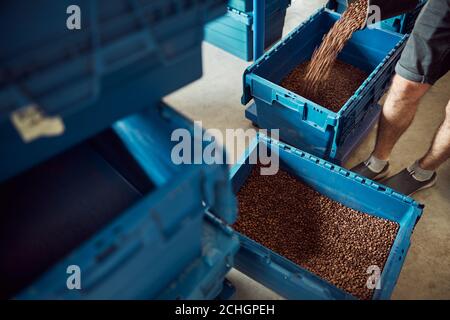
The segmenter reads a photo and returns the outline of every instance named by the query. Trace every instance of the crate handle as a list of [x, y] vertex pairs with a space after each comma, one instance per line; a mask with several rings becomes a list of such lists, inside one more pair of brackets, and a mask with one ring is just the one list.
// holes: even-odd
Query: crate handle
[[295, 97], [288, 94], [282, 94], [277, 92], [276, 91], [272, 100], [277, 102], [291, 109], [298, 111], [299, 115], [302, 120], [305, 120], [305, 111], [306, 103], [297, 101]]

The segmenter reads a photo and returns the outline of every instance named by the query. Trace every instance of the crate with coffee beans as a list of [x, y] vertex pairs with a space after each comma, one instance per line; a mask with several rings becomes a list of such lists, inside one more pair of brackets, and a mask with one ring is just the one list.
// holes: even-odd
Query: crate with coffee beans
[[260, 134], [252, 142], [242, 159], [231, 168], [231, 178], [238, 200], [238, 219], [232, 226], [239, 236], [241, 246], [235, 259], [238, 270], [288, 299], [389, 299], [398, 279], [410, 245], [412, 233], [423, 212], [423, 206], [411, 198], [400, 194], [380, 184], [355, 174], [343, 168], [267, 136]]
[[[256, 126], [267, 129], [280, 129], [280, 140], [317, 156], [338, 164], [344, 163], [359, 144], [367, 135], [378, 119], [381, 109], [378, 102], [387, 90], [394, 74], [395, 65], [400, 57], [408, 36], [377, 29], [366, 28], [359, 31], [360, 24], [356, 24], [353, 15], [360, 13], [365, 14], [365, 10], [353, 10], [344, 15], [322, 8], [295, 29], [285, 38], [264, 54], [260, 60], [249, 67], [244, 71], [242, 104], [246, 106], [245, 116]], [[356, 9], [365, 8], [359, 5]]]

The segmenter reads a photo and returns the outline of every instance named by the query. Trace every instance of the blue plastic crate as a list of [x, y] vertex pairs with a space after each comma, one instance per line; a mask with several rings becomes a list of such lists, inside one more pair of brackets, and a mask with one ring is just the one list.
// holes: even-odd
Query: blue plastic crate
[[[208, 20], [226, 12], [226, 2], [222, 0], [188, 1], [178, 0], [113, 0], [109, 1], [67, 0], [56, 1], [41, 0], [37, 1], [9, 1], [3, 4], [0, 14], [0, 28], [10, 32], [2, 32], [0, 38], [2, 49], [0, 53], [0, 152], [3, 156], [0, 171], [0, 182], [101, 131], [117, 120], [144, 108], [156, 105], [162, 97], [201, 77], [201, 45], [204, 25]], [[70, 5], [78, 5], [81, 10], [81, 30], [68, 30], [66, 26], [66, 8]]]
[[[253, 60], [253, 42], [252, 17], [246, 14], [229, 11], [227, 15], [215, 21], [208, 24], [205, 28], [205, 40], [210, 43], [244, 60], [249, 61]], [[277, 12], [270, 17], [266, 22], [265, 44], [266, 48], [270, 46], [281, 38], [283, 29], [286, 11], [282, 10]]]
[[[414, 26], [416, 20], [421, 10], [427, 1], [428, 0], [422, 0], [418, 5], [414, 11], [410, 12], [388, 19], [384, 20], [377, 24], [377, 28], [378, 27], [382, 29], [396, 32], [404, 34], [410, 34]], [[327, 5], [327, 8], [334, 10], [339, 13], [343, 13], [347, 7], [347, 0], [330, 0]]]
[[238, 237], [231, 228], [226, 226], [218, 219], [207, 211], [203, 232], [202, 243], [202, 256], [195, 261], [186, 269], [184, 273], [168, 286], [167, 290], [157, 297], [158, 299], [197, 300], [209, 300], [214, 299], [222, 293], [225, 276], [234, 264], [234, 258], [239, 248], [239, 241]]
[[339, 164], [344, 162], [376, 121], [380, 111], [378, 102], [389, 86], [395, 67], [405, 43], [407, 36], [378, 29], [366, 29], [355, 33], [338, 58], [367, 72], [369, 76], [337, 114], [280, 86], [282, 79], [296, 66], [310, 58], [314, 50], [320, 43], [323, 36], [341, 15], [326, 9], [321, 9], [271, 49], [243, 73], [244, 89], [242, 100], [244, 105], [254, 98], [255, 104], [246, 110], [246, 117], [261, 128], [280, 129], [280, 139], [290, 144], [322, 158], [328, 159]]
[[[172, 147], [178, 143], [170, 139], [174, 129], [184, 128], [192, 132], [194, 125], [167, 106], [157, 110], [153, 108], [115, 123], [111, 128], [30, 170], [0, 185], [0, 209], [2, 213], [0, 263], [2, 288], [0, 294], [3, 298], [14, 296], [20, 299], [143, 299], [156, 297], [195, 260], [202, 256], [202, 233], [206, 207], [212, 207], [219, 218], [232, 223], [236, 215], [235, 200], [229, 183], [227, 165], [175, 165], [171, 159]], [[66, 283], [68, 276], [66, 270], [69, 265], [78, 265], [81, 270], [81, 290], [67, 290]], [[202, 141], [195, 140], [191, 142], [193, 148]]]
[[[281, 168], [287, 171], [320, 193], [353, 209], [378, 217], [390, 220], [399, 224], [399, 229], [380, 278], [381, 289], [376, 289], [372, 299], [388, 299], [391, 295], [399, 276], [404, 261], [410, 245], [410, 238], [416, 224], [422, 214], [423, 207], [411, 198], [398, 193], [393, 190], [351, 172], [293, 147], [270, 139], [260, 134], [253, 142], [245, 154], [244, 159], [231, 169], [231, 177], [236, 193], [245, 182], [251, 172], [253, 166], [247, 159], [257, 159], [256, 153], [259, 146], [268, 147], [274, 153], [279, 156]], [[241, 247], [235, 259], [236, 268], [250, 277], [283, 296], [290, 299], [354, 299], [354, 297], [314, 274], [258, 243], [239, 233]]]
[[[249, 61], [253, 59], [253, 12], [244, 12], [229, 8], [228, 12], [226, 15], [207, 24], [205, 28], [205, 40], [210, 43], [244, 60]], [[290, 1], [268, 1], [266, 5], [265, 34], [265, 47], [267, 48], [280, 39], [281, 39], [286, 13], [286, 8], [290, 5]]]

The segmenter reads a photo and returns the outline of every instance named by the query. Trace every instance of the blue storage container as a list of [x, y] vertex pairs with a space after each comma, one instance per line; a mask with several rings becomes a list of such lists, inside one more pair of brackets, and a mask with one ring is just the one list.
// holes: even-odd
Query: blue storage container
[[[410, 12], [388, 19], [384, 20], [377, 24], [379, 28], [404, 34], [411, 33], [414, 26], [416, 20], [421, 10], [425, 4], [427, 0], [422, 0], [418, 5], [414, 11]], [[339, 13], [343, 13], [347, 7], [347, 0], [330, 0], [327, 5], [328, 9], [334, 10]]]
[[255, 104], [246, 109], [246, 117], [259, 127], [270, 129], [280, 129], [280, 140], [320, 157], [339, 164], [345, 161], [358, 144], [363, 139], [377, 119], [381, 109], [378, 102], [389, 86], [395, 67], [405, 43], [407, 36], [378, 29], [366, 29], [355, 33], [338, 58], [367, 72], [369, 76], [341, 109], [336, 113], [280, 86], [282, 79], [299, 64], [309, 59], [316, 48], [334, 23], [339, 19], [340, 15], [325, 9], [321, 9], [265, 54], [243, 73], [244, 89], [242, 102], [245, 106], [253, 97]]
[[[259, 135], [253, 142], [245, 154], [243, 159], [231, 169], [231, 177], [236, 193], [245, 182], [251, 172], [253, 165], [248, 159], [257, 159], [256, 153], [259, 147], [268, 148], [278, 156], [280, 161], [280, 167], [320, 193], [353, 209], [378, 217], [390, 220], [399, 224], [399, 229], [380, 278], [381, 288], [374, 291], [373, 299], [388, 299], [391, 295], [398, 278], [410, 244], [410, 238], [416, 223], [422, 214], [423, 206], [417, 203], [411, 198], [398, 193], [393, 190], [351, 172], [293, 147], [273, 140], [263, 135]], [[240, 233], [241, 247], [235, 259], [236, 268], [247, 275], [283, 296], [290, 299], [354, 299], [354, 297], [314, 274], [308, 271]]]
[[[205, 40], [210, 43], [244, 60], [249, 61], [253, 59], [253, 12], [244, 12], [229, 8], [226, 15], [211, 22], [205, 27]], [[265, 48], [269, 47], [281, 38], [286, 14], [286, 8], [290, 5], [290, 1], [267, 1], [266, 6], [265, 33]]]
[[[205, 29], [205, 41], [206, 41], [244, 60], [249, 61], [253, 60], [253, 42], [252, 17], [245, 13], [236, 12], [229, 10], [227, 15], [208, 24]], [[265, 44], [266, 48], [281, 39], [284, 23], [286, 11], [282, 10], [275, 13], [266, 21], [265, 40]]]
[[[18, 176], [0, 184], [0, 210], [2, 214], [0, 252], [0, 270], [2, 286], [0, 294], [3, 298], [14, 296], [20, 299], [143, 299], [156, 297], [195, 260], [202, 256], [202, 231], [204, 227], [205, 207], [212, 207], [219, 218], [232, 223], [237, 212], [226, 165], [175, 165], [171, 159], [172, 147], [178, 143], [170, 140], [173, 130], [183, 128], [192, 134], [194, 130], [193, 124], [168, 107], [150, 109], [117, 122], [111, 128]], [[77, 265], [81, 271], [81, 290], [69, 290], [65, 284], [69, 276], [66, 272], [69, 265]], [[192, 148], [202, 140], [192, 140]]]
[[234, 258], [239, 248], [239, 241], [238, 237], [231, 228], [224, 225], [220, 219], [207, 212], [203, 233], [202, 242], [202, 256], [196, 260], [172, 283], [168, 287], [157, 299], [207, 300], [215, 299], [221, 294], [224, 287], [225, 276], [234, 264]]
[[[0, 182], [101, 131], [117, 120], [146, 107], [156, 105], [162, 97], [201, 77], [201, 45], [204, 25], [208, 20], [226, 12], [226, 2], [222, 0], [188, 1], [178, 0], [131, 0], [91, 1], [85, 0], [67, 1], [40, 0], [36, 1], [10, 1], [3, 3], [0, 15], [0, 28], [9, 32], [1, 32], [0, 41], [2, 48], [0, 55], [0, 152], [2, 156], [2, 165], [0, 169]], [[78, 5], [81, 11], [81, 30], [69, 30], [65, 24], [70, 15], [65, 12], [69, 5]]]

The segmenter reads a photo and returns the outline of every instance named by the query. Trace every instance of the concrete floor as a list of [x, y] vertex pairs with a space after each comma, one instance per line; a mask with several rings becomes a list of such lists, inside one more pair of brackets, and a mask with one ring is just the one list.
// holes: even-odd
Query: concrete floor
[[[426, 206], [423, 217], [415, 228], [410, 249], [392, 298], [397, 299], [450, 299], [450, 160], [440, 168], [438, 175], [439, 179], [435, 188], [419, 192], [414, 198]], [[244, 69], [250, 64], [206, 43], [203, 48], [204, 77], [166, 98], [168, 103], [192, 119], [202, 121], [204, 127], [218, 129], [223, 131], [227, 128], [251, 128], [251, 123], [244, 118], [244, 107], [239, 103], [242, 92], [242, 76]], [[426, 151], [436, 129], [444, 117], [444, 109], [450, 97], [450, 72], [434, 86], [421, 102], [418, 114], [412, 126], [399, 142], [395, 149], [391, 159], [392, 170], [398, 171], [411, 163]], [[236, 270], [232, 270], [228, 277], [237, 288], [235, 299], [282, 299], [279, 295], [250, 279]], [[288, 10], [284, 31], [285, 35], [327, 1], [321, 0], [293, 0], [292, 6]], [[345, 167], [350, 167], [366, 158], [372, 150], [375, 134], [375, 128], [349, 160]], [[243, 148], [239, 150], [227, 150], [232, 158], [243, 152]]]

